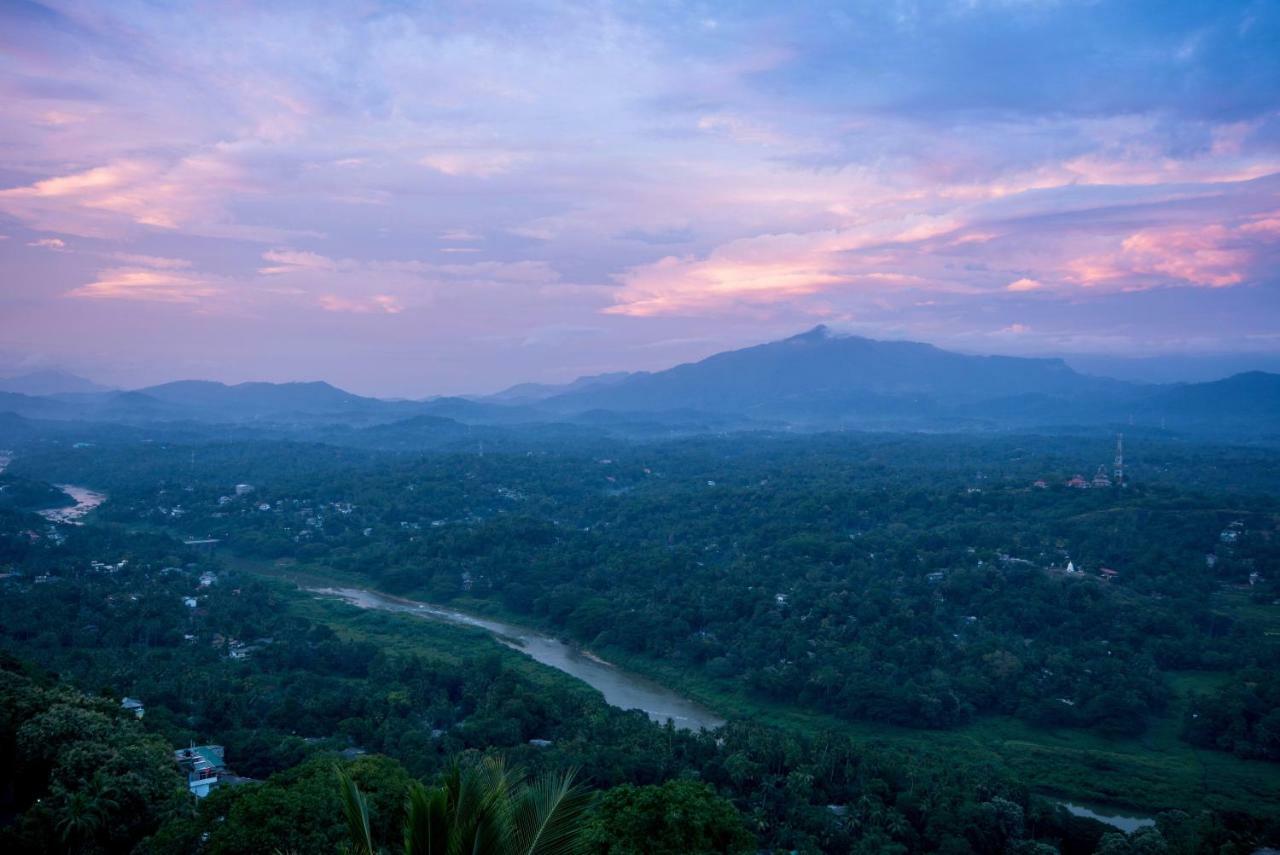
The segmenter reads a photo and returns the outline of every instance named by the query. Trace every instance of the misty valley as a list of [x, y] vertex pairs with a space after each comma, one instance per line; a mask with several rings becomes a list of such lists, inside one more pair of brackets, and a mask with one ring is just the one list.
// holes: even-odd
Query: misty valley
[[[1277, 839], [1280, 819], [1280, 450], [1273, 374], [1249, 378], [1250, 394], [1204, 388], [1111, 386], [1059, 366], [969, 363], [974, 357], [888, 347], [818, 332], [637, 379], [611, 377], [580, 403], [597, 382], [473, 399], [389, 403], [300, 386], [189, 384], [177, 392], [99, 393], [96, 402], [54, 393], [0, 418], [0, 671], [7, 847], [12, 851], [248, 852], [333, 850], [351, 841], [349, 805], [362, 805], [373, 845], [390, 845], [409, 815], [413, 781], [524, 774], [541, 783], [576, 769], [578, 845], [591, 852], [1247, 852]], [[1102, 394], [1134, 411], [1113, 418], [1084, 404]], [[1060, 385], [1030, 401], [1019, 384], [1043, 385], [1047, 369]], [[942, 425], [964, 406], [984, 419]], [[1051, 410], [1062, 424], [1029, 424]]]
[[0, 855], [1280, 855], [1280, 0], [200, 0], [0, 0]]

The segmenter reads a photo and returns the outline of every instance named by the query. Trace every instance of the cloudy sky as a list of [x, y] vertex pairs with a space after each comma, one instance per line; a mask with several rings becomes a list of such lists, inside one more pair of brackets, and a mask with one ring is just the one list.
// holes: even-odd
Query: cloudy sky
[[1280, 334], [1280, 7], [1276, 2], [1054, 2], [1050, 0], [881, 0], [837, 3], [447, 2], [81, 2], [2, 0], [0, 29], [0, 369], [57, 364], [126, 387], [172, 379], [325, 379], [363, 393], [410, 395], [492, 390], [522, 380], [562, 380], [597, 371], [658, 367], [823, 324], [873, 337], [917, 339], [967, 351], [1024, 354], [1278, 353]]

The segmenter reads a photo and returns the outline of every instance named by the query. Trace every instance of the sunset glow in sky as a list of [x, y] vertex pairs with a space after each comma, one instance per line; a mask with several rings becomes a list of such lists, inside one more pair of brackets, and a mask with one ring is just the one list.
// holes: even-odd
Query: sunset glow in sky
[[176, 379], [325, 379], [358, 392], [412, 396], [493, 390], [515, 382], [666, 365], [824, 324], [873, 337], [916, 339], [967, 351], [1022, 354], [1280, 352], [1280, 2], [1099, 2], [976, 0], [810, 4], [746, 3], [82, 2], [2, 0], [0, 30], [0, 370], [55, 364], [124, 387]]

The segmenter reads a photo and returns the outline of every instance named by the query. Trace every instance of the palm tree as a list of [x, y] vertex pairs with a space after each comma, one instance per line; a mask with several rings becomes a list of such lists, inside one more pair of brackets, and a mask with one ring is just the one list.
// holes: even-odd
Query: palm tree
[[[464, 769], [455, 764], [446, 772], [438, 786], [429, 788], [415, 782], [406, 797], [403, 848], [404, 855], [560, 855], [581, 850], [582, 818], [592, 795], [573, 783], [574, 771], [559, 775], [546, 773], [530, 784], [498, 758], [486, 758], [478, 764]], [[353, 855], [378, 855], [371, 828], [367, 800], [349, 776], [338, 770], [340, 790], [350, 838], [350, 849]]]
[[93, 838], [102, 827], [102, 814], [92, 796], [84, 791], [74, 791], [66, 795], [61, 814], [56, 824], [64, 843], [73, 848], [79, 843]]
[[71, 852], [96, 837], [106, 824], [110, 815], [119, 809], [115, 785], [99, 771], [90, 782], [81, 780], [77, 789], [71, 792], [56, 784], [53, 791], [56, 802], [61, 802], [62, 806], [56, 827]]
[[55, 826], [70, 851], [74, 851], [97, 836], [106, 825], [111, 814], [119, 809], [114, 782], [98, 771], [90, 782], [80, 779], [78, 789], [70, 790], [59, 784], [54, 785], [52, 794], [55, 802], [61, 805]]

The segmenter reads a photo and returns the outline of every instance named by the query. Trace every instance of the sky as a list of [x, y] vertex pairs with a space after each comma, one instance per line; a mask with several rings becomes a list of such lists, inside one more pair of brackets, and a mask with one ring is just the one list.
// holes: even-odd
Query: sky
[[963, 352], [1131, 356], [1225, 354], [1275, 360], [1280, 336], [1280, 2], [913, 0], [832, 3], [434, 2], [351, 0], [183, 2], [0, 2], [0, 369], [60, 367], [126, 388], [175, 379], [326, 380], [360, 393], [414, 397], [495, 390], [520, 381], [556, 382], [603, 371], [653, 369], [825, 325], [869, 337], [926, 341]]

